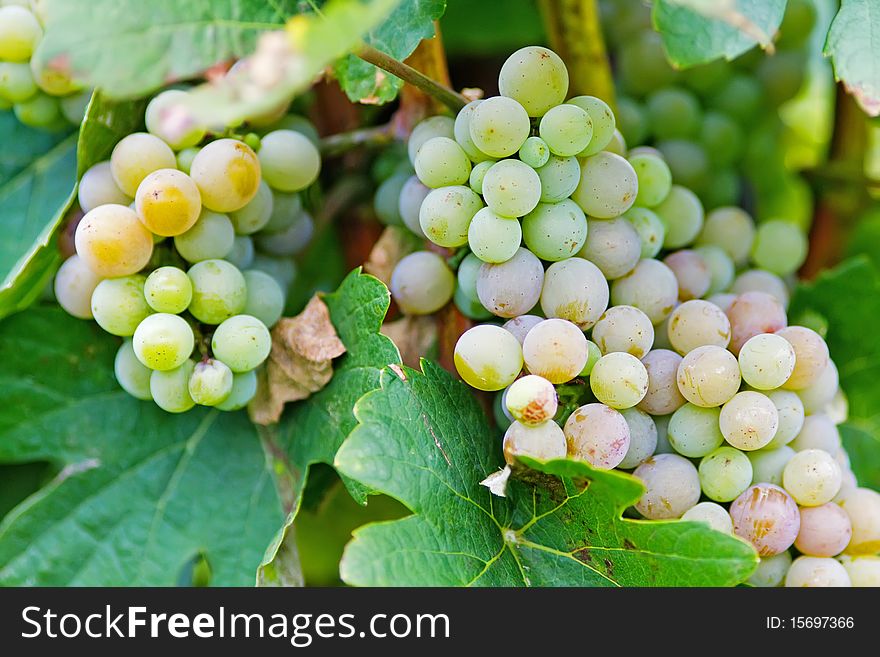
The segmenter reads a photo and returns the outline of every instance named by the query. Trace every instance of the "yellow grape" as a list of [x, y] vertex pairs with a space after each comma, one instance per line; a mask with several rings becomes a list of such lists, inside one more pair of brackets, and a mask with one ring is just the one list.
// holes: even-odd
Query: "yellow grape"
[[136, 273], [148, 265], [153, 249], [153, 239], [151, 234], [142, 224], [133, 210], [122, 205], [108, 204], [93, 209], [84, 216], [77, 227], [75, 235], [75, 244], [77, 253], [94, 273], [102, 277], [118, 277]]

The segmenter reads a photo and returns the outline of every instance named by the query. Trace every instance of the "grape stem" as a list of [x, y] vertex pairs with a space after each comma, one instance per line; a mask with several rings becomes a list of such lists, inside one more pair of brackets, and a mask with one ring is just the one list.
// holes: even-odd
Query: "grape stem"
[[322, 138], [320, 144], [320, 150], [323, 157], [331, 157], [339, 155], [358, 147], [381, 147], [390, 143], [393, 139], [392, 127], [389, 123], [384, 125], [362, 128], [346, 132], [339, 133]]
[[363, 44], [356, 54], [365, 61], [385, 71], [394, 75], [441, 102], [454, 112], [460, 111], [468, 102], [464, 96], [447, 87], [442, 85], [410, 66], [369, 45]]

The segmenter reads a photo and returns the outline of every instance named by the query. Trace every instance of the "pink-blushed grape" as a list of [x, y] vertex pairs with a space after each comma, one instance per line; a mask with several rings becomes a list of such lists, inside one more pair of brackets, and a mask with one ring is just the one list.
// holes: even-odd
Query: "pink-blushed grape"
[[654, 520], [679, 518], [688, 510], [698, 503], [700, 495], [700, 483], [697, 471], [691, 462], [683, 457], [673, 454], [658, 454], [649, 458], [636, 468], [632, 474], [642, 480], [646, 487], [646, 491], [635, 505], [636, 509], [645, 517]]
[[731, 326], [732, 335], [730, 345], [730, 350], [737, 355], [744, 343], [753, 336], [763, 333], [774, 333], [787, 326], [787, 316], [781, 303], [775, 298], [768, 294], [761, 292], [747, 292], [738, 296], [731, 304], [727, 311]]
[[524, 341], [526, 336], [531, 329], [545, 319], [536, 315], [521, 315], [508, 320], [502, 327], [516, 337], [521, 345]]
[[711, 284], [711, 274], [707, 263], [698, 252], [688, 249], [681, 249], [668, 255], [663, 261], [674, 273], [678, 282], [679, 290], [679, 300], [684, 301], [700, 298], [706, 294]]
[[777, 410], [779, 421], [777, 431], [770, 443], [765, 447], [774, 448], [789, 444], [802, 429], [805, 419], [804, 406], [797, 394], [786, 390], [775, 390], [764, 393], [772, 401]]
[[546, 379], [553, 384], [565, 383], [578, 376], [586, 364], [588, 357], [588, 349], [587, 340], [582, 331], [575, 325], [563, 319], [551, 318], [541, 322], [531, 329], [525, 337], [522, 347], [523, 358], [528, 371]]
[[801, 390], [814, 384], [821, 376], [829, 361], [829, 352], [828, 347], [823, 338], [813, 330], [802, 326], [790, 326], [776, 330], [776, 334], [786, 339], [792, 346], [796, 355], [796, 361], [794, 369], [791, 375], [782, 387], [792, 390]]
[[540, 296], [541, 308], [547, 317], [555, 317], [571, 321], [583, 330], [590, 328], [597, 322], [608, 306], [609, 298], [609, 290], [607, 282], [598, 267], [587, 260], [577, 257], [573, 257], [551, 264], [545, 272]]
[[852, 535], [852, 525], [848, 515], [839, 505], [830, 502], [816, 507], [804, 507], [800, 508], [801, 520], [800, 530], [794, 545], [802, 554], [818, 557], [831, 557], [840, 554], [847, 547]]
[[653, 349], [641, 360], [648, 373], [648, 389], [646, 395], [638, 405], [638, 408], [652, 415], [667, 415], [674, 412], [686, 402], [680, 391], [676, 379], [677, 371], [683, 357], [672, 351], [663, 349]]
[[621, 413], [603, 404], [593, 403], [579, 407], [569, 417], [564, 427], [564, 431], [567, 441], [567, 453], [570, 458], [585, 461], [598, 469], [609, 470], [618, 466], [626, 455], [630, 444], [630, 427]]
[[798, 507], [794, 500], [784, 489], [772, 484], [761, 483], [751, 486], [731, 503], [730, 514], [733, 521], [735, 534], [751, 543], [762, 557], [778, 554], [786, 550], [794, 543], [800, 528], [800, 515]]
[[528, 375], [515, 381], [506, 391], [505, 400], [506, 407], [514, 419], [526, 425], [537, 425], [551, 419], [555, 416], [558, 405], [556, 390], [551, 382], [544, 378], [536, 375]]
[[541, 423], [529, 425], [514, 421], [505, 432], [503, 443], [503, 451], [506, 462], [511, 466], [516, 457], [522, 455], [542, 460], [561, 458], [566, 457], [566, 439], [561, 428], [551, 420], [547, 420]]
[[707, 407], [719, 406], [730, 400], [738, 391], [741, 381], [739, 366], [735, 357], [728, 351], [721, 347], [708, 345], [694, 349], [685, 356], [678, 367], [677, 376], [678, 387], [684, 397], [690, 402], [698, 406]]
[[801, 431], [790, 444], [793, 449], [800, 451], [807, 449], [821, 449], [833, 455], [841, 448], [841, 438], [838, 428], [826, 414], [816, 414], [805, 417]]
[[622, 469], [630, 469], [636, 467], [643, 461], [654, 454], [657, 444], [657, 429], [654, 421], [651, 416], [637, 408], [632, 408], [621, 411], [626, 421], [630, 431], [630, 443], [624, 458], [617, 466]]

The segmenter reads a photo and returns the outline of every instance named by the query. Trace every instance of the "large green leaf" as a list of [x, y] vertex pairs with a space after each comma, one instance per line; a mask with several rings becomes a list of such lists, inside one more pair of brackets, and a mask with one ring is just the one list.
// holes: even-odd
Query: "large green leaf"
[[[442, 16], [446, 7], [446, 0], [403, 0], [384, 22], [365, 36], [365, 42], [401, 61], [409, 56], [423, 39], [433, 37], [435, 32], [433, 22]], [[351, 100], [356, 102], [363, 101], [379, 104], [394, 100], [404, 82], [395, 76], [383, 72], [353, 55], [349, 55], [338, 62], [335, 69], [339, 82]]]
[[471, 393], [437, 365], [423, 360], [424, 373], [403, 369], [405, 381], [386, 369], [381, 388], [361, 398], [354, 410], [360, 423], [337, 453], [337, 470], [403, 502], [414, 514], [404, 519], [362, 526], [346, 549], [340, 569], [343, 580], [355, 585], [606, 586], [716, 586], [736, 584], [746, 579], [758, 561], [751, 547], [738, 539], [711, 530], [703, 524], [677, 521], [651, 522], [621, 518], [623, 510], [637, 500], [644, 489], [640, 481], [624, 473], [595, 470], [580, 461], [560, 460], [543, 463], [525, 460], [540, 481], [534, 483], [510, 482], [506, 499], [494, 497], [479, 482], [501, 466], [500, 446], [492, 437], [486, 419]]
[[151, 403], [136, 401], [120, 390], [112, 375], [116, 342], [95, 325], [68, 317], [59, 309], [38, 308], [18, 315], [0, 324], [0, 387], [5, 393], [0, 413], [0, 461], [10, 464], [46, 459], [64, 467], [54, 480], [7, 515], [0, 528], [0, 585], [174, 585], [182, 569], [198, 554], [205, 554], [217, 585], [251, 584], [253, 569], [283, 516], [260, 440], [243, 413], [223, 415], [216, 411], [197, 410], [178, 417], [163, 412]]
[[721, 57], [733, 59], [756, 45], [768, 47], [782, 20], [787, 0], [654, 0], [652, 14], [655, 27], [659, 32], [670, 60], [674, 65], [684, 68], [712, 61]]
[[842, 0], [840, 9], [832, 22], [825, 45], [825, 54], [831, 57], [836, 78], [841, 81], [863, 109], [871, 116], [880, 116], [880, 65], [877, 54], [880, 50], [880, 5], [874, 0]]
[[289, 16], [295, 14], [299, 3], [295, 0], [61, 0], [42, 0], [41, 8], [45, 26], [45, 36], [35, 55], [39, 66], [64, 71], [85, 86], [97, 87], [116, 99], [141, 96], [171, 82], [196, 76], [215, 64], [252, 53], [261, 32], [279, 28]]

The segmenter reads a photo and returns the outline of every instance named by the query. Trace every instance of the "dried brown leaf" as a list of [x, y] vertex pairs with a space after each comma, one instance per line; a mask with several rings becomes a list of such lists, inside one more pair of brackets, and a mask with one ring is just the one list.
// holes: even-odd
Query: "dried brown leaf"
[[391, 275], [395, 266], [402, 258], [416, 250], [419, 246], [419, 239], [405, 228], [397, 226], [389, 226], [384, 230], [371, 251], [369, 257], [363, 266], [365, 271], [382, 281], [386, 286], [390, 286]]
[[420, 369], [420, 358], [426, 355], [430, 349], [434, 347], [437, 341], [438, 333], [435, 318], [431, 316], [406, 316], [400, 319], [391, 322], [387, 322], [382, 326], [381, 333], [391, 339], [395, 344], [400, 352], [404, 364], [415, 369]]

